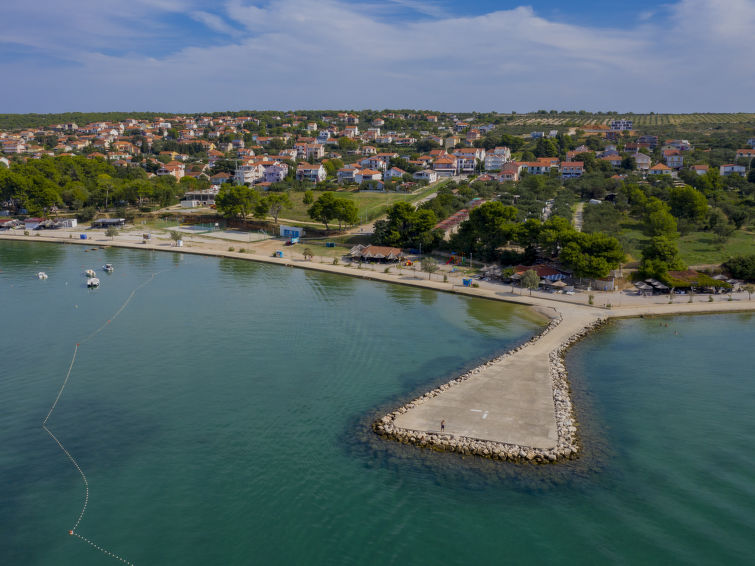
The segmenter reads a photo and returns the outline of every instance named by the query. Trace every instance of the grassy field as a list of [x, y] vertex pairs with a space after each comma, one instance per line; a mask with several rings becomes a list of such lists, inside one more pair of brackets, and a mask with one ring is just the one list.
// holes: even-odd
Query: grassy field
[[[338, 191], [337, 196], [355, 201], [359, 209], [360, 223], [364, 223], [381, 216], [389, 205], [402, 201], [415, 202], [436, 191], [446, 181], [441, 181], [437, 183], [426, 187], [416, 193], [394, 193]], [[290, 192], [289, 195], [293, 203], [293, 208], [284, 210], [281, 214], [282, 218], [303, 222], [312, 222], [307, 213], [310, 206], [303, 203], [304, 193], [300, 192]], [[315, 198], [320, 195], [316, 191]]]
[[[687, 265], [718, 265], [732, 256], [755, 254], [755, 232], [743, 230], [738, 230], [725, 242], [720, 242], [712, 232], [693, 232], [678, 239], [677, 243], [681, 257]], [[641, 248], [645, 245], [649, 238], [642, 233], [638, 223], [622, 223], [623, 229], [620, 236], [629, 260], [639, 261], [641, 257]]]

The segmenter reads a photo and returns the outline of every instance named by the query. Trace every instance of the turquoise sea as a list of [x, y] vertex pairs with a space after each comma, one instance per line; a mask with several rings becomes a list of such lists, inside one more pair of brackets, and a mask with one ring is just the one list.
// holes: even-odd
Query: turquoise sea
[[[0, 241], [0, 565], [92, 565], [122, 563], [83, 540], [136, 564], [468, 564], [472, 563], [687, 564], [751, 563], [755, 548], [755, 457], [750, 445], [755, 426], [755, 317], [750, 314], [627, 320], [611, 324], [573, 348], [567, 359], [586, 451], [580, 460], [557, 466], [510, 465], [429, 452], [380, 440], [368, 426], [381, 412], [534, 334], [544, 322], [522, 307], [251, 262], [116, 249], [85, 251], [87, 247]], [[42, 426], [80, 343], [69, 379], [47, 425], [78, 463], [87, 479], [90, 495], [75, 537], [69, 535], [81, 512], [86, 493], [82, 476]], [[82, 273], [87, 267], [99, 270], [100, 289], [86, 290]], [[114, 274], [100, 272], [106, 262], [115, 264]], [[47, 271], [49, 280], [37, 280], [36, 272]]]

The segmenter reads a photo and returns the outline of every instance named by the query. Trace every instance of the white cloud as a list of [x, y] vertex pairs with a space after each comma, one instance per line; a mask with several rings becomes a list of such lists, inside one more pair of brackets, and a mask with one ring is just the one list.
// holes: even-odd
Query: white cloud
[[[63, 43], [71, 36], [70, 24], [79, 35], [91, 26], [104, 31], [77, 41], [70, 55], [78, 67], [41, 73], [7, 60], [0, 67], [25, 89], [17, 95], [4, 93], [6, 111], [48, 111], [70, 109], [146, 109], [192, 111], [243, 108], [354, 108], [414, 107], [447, 110], [529, 110], [541, 108], [652, 111], [751, 111], [754, 76], [735, 54], [750, 48], [751, 29], [755, 29], [755, 1], [751, 0], [682, 0], [668, 7], [670, 18], [653, 18], [632, 29], [606, 29], [548, 21], [526, 6], [475, 17], [452, 17], [439, 12], [436, 4], [412, 0], [393, 1], [432, 18], [413, 21], [390, 19], [378, 4], [351, 4], [341, 0], [271, 0], [265, 5], [228, 0], [221, 14], [209, 12], [193, 0], [162, 0], [156, 12], [153, 1], [130, 2], [128, 7], [106, 0], [100, 14], [76, 23], [64, 18], [61, 33], [49, 35], [44, 45]], [[231, 44], [202, 47], [185, 47], [162, 56], [135, 55], [128, 47], [130, 30], [138, 42], [140, 29], [161, 29], [171, 14], [186, 14], [213, 30], [230, 35]], [[62, 84], [55, 102], [31, 94], [52, 79]], [[109, 33], [126, 54], [110, 55], [101, 43]], [[25, 30], [21, 28], [15, 39], [22, 42]], [[0, 38], [8, 27], [0, 22]], [[140, 18], [156, 20], [145, 26]]]
[[233, 35], [237, 35], [238, 31], [231, 26], [218, 15], [199, 10], [189, 12], [189, 16], [193, 19], [205, 25], [210, 29], [218, 32]]

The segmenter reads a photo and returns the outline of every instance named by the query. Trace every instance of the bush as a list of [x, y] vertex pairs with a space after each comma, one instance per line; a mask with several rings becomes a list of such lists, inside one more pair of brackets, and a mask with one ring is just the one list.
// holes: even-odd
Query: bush
[[589, 296], [588, 294], [588, 301], [589, 305], [593, 305], [594, 303], [594, 295], [590, 294]]
[[229, 252], [233, 252], [235, 251], [235, 247], [231, 246], [228, 249]]
[[339, 263], [339, 259], [336, 257], [334, 257], [332, 263], [334, 265], [338, 265]]
[[76, 217], [79, 222], [87, 222], [91, 221], [94, 217], [96, 213], [96, 208], [89, 206], [91, 207], [86, 207], [81, 210], [77, 213]]

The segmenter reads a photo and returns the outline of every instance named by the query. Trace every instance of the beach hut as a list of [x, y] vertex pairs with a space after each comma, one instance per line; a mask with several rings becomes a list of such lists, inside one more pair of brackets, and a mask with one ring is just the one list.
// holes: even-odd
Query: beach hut
[[403, 260], [403, 251], [399, 248], [384, 246], [376, 246], [372, 245], [366, 246], [360, 244], [353, 247], [348, 254], [352, 259], [358, 259], [364, 261], [375, 261], [384, 262], [388, 261], [392, 262]]

